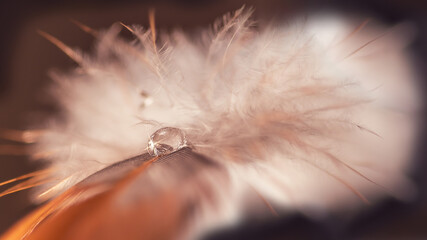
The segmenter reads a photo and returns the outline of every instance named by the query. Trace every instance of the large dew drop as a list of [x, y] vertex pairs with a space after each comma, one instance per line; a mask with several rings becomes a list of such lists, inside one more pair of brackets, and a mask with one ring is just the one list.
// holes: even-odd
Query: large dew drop
[[148, 153], [152, 156], [159, 156], [171, 153], [180, 149], [186, 146], [187, 142], [183, 131], [177, 128], [167, 127], [159, 129], [152, 134], [148, 143]]

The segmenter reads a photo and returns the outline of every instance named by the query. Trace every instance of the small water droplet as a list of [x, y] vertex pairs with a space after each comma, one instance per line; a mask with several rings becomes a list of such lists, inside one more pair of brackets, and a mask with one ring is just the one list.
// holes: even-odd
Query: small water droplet
[[178, 150], [188, 145], [183, 131], [177, 128], [169, 127], [165, 127], [159, 129], [152, 134], [148, 143], [148, 153], [152, 156], [158, 156], [167, 154]]
[[149, 94], [144, 91], [140, 91], [141, 101], [142, 99], [141, 106], [143, 108], [150, 106], [153, 102], [153, 99]]

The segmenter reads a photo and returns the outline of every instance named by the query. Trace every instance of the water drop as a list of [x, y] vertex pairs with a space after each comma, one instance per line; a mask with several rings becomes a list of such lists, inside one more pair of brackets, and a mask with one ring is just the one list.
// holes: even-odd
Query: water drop
[[144, 91], [140, 91], [141, 102], [140, 106], [143, 108], [150, 106], [153, 102], [153, 100], [151, 96], [147, 93]]
[[186, 146], [187, 142], [183, 131], [177, 128], [169, 127], [165, 127], [159, 129], [152, 134], [148, 143], [148, 153], [152, 156], [159, 156], [171, 153], [180, 149]]

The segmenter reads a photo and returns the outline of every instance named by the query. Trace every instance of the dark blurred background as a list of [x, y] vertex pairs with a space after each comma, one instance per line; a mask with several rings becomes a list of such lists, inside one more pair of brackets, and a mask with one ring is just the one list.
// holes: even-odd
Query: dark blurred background
[[[313, 11], [334, 10], [350, 14], [358, 14], [368, 18], [374, 18], [391, 25], [403, 22], [410, 22], [418, 32], [410, 48], [416, 59], [416, 65], [421, 77], [419, 84], [423, 94], [427, 96], [426, 86], [427, 64], [427, 1], [401, 0], [382, 1], [378, 0], [332, 0], [328, 1], [316, 0], [309, 1], [285, 0], [246, 0], [182, 0], [140, 0], [105, 1], [89, 0], [40, 1], [22, 0], [8, 1], [0, 0], [0, 128], [22, 129], [32, 123], [42, 120], [43, 116], [54, 111], [54, 107], [48, 104], [43, 91], [49, 83], [48, 71], [54, 69], [66, 70], [74, 67], [74, 62], [50, 43], [37, 34], [37, 30], [42, 30], [57, 37], [72, 47], [78, 47], [85, 51], [90, 51], [93, 45], [93, 38], [71, 23], [70, 19], [77, 20], [96, 29], [108, 28], [112, 24], [119, 21], [129, 24], [137, 24], [148, 26], [147, 13], [150, 6], [156, 9], [156, 24], [158, 28], [167, 29], [178, 27], [190, 31], [208, 26], [219, 16], [227, 12], [235, 10], [244, 4], [255, 7], [255, 17], [260, 20], [273, 18], [284, 19], [300, 14], [309, 14]], [[426, 126], [421, 126], [415, 161], [416, 165], [410, 175], [419, 189], [419, 193], [413, 201], [405, 203], [390, 199], [381, 204], [360, 212], [357, 216], [350, 219], [332, 216], [322, 221], [314, 221], [298, 214], [281, 219], [248, 223], [236, 228], [232, 228], [208, 237], [208, 239], [401, 239], [427, 239], [427, 173]], [[0, 233], [4, 232], [8, 227], [35, 207], [28, 202], [28, 192], [24, 191], [0, 198]], [[10, 156], [0, 156], [0, 182], [35, 170], [41, 167], [24, 157]], [[420, 114], [425, 123], [426, 116], [424, 108]], [[0, 140], [1, 145], [9, 142]], [[6, 189], [0, 186], [0, 191]]]

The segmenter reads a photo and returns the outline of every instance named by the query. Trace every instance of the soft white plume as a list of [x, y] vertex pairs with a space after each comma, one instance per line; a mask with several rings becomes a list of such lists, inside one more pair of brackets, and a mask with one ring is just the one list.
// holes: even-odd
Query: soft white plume
[[[44, 153], [45, 159], [56, 169], [51, 173], [56, 182], [45, 186], [46, 193], [39, 196], [44, 199], [54, 196], [96, 172], [114, 163], [146, 152], [150, 135], [158, 129], [168, 127], [182, 129], [192, 149], [216, 162], [224, 169], [219, 175], [221, 180], [207, 174], [199, 176], [218, 196], [219, 208], [210, 211], [211, 218], [205, 222], [217, 224], [237, 219], [254, 204], [253, 199], [258, 195], [280, 209], [321, 212], [374, 200], [383, 195], [389, 194], [399, 197], [407, 197], [409, 183], [406, 177], [416, 125], [411, 114], [417, 109], [417, 96], [414, 85], [415, 77], [401, 39], [397, 39], [393, 31], [367, 25], [358, 29], [360, 23], [334, 18], [312, 18], [267, 27], [255, 26], [249, 18], [252, 12], [241, 9], [217, 22], [211, 30], [195, 35], [187, 35], [178, 31], [156, 38], [156, 33], [137, 26], [127, 27], [135, 34], [136, 40], [131, 42], [122, 39], [118, 34], [122, 27], [117, 24], [107, 31], [98, 33], [95, 53], [88, 55], [75, 55], [81, 66], [69, 73], [54, 75], [55, 84], [51, 89], [63, 110], [61, 118], [48, 122], [48, 130], [36, 145], [35, 152]], [[171, 168], [167, 173], [151, 174], [153, 185], [168, 181], [167, 175], [175, 173]]]

